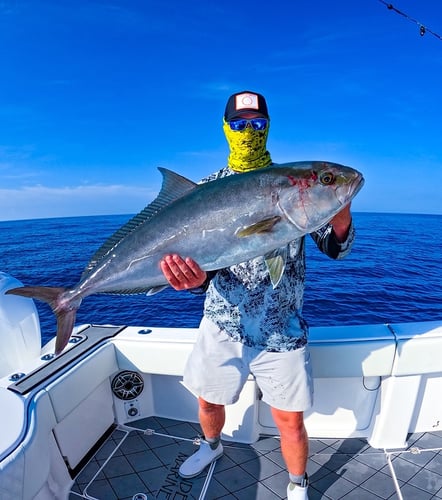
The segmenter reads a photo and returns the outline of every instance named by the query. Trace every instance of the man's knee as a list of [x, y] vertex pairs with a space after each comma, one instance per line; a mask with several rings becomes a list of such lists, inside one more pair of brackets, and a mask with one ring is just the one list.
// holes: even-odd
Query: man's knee
[[211, 411], [215, 412], [224, 410], [224, 405], [217, 404], [211, 403], [207, 401], [200, 397], [198, 399], [200, 409], [204, 411]]
[[292, 435], [298, 435], [302, 436], [306, 433], [304, 423], [303, 412], [293, 412], [281, 410], [272, 407], [272, 415], [276, 425], [280, 433], [283, 434], [289, 433]]

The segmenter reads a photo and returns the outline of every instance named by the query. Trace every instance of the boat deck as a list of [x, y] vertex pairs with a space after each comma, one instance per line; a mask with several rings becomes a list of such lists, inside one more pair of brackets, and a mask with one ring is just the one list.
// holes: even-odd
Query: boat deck
[[[224, 442], [224, 455], [198, 477], [193, 479], [183, 479], [178, 476], [178, 468], [185, 458], [197, 449], [197, 439], [200, 429], [197, 424], [162, 418], [151, 417], [130, 423], [131, 427], [118, 426], [76, 477], [68, 500], [90, 499], [109, 500], [142, 500], [160, 499], [177, 500], [204, 499], [277, 500], [285, 498], [288, 478], [280, 451], [280, 444], [277, 437], [263, 437], [252, 445]], [[307, 468], [310, 478], [309, 499], [340, 499], [375, 500], [382, 499], [413, 500], [442, 499], [442, 431], [409, 436], [409, 448], [398, 452], [373, 449], [363, 439], [311, 439], [309, 459]]]

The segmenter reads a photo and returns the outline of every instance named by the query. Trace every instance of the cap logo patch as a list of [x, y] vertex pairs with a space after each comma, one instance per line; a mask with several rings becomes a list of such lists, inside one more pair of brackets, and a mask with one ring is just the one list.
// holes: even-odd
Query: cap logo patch
[[254, 109], [259, 110], [258, 97], [256, 94], [246, 93], [242, 93], [244, 94], [239, 94], [235, 96], [235, 108], [237, 111], [243, 109]]

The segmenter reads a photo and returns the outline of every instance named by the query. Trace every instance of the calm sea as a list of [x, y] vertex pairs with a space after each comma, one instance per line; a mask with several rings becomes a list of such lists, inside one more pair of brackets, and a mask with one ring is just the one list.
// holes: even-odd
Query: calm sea
[[[357, 238], [351, 254], [343, 261], [333, 261], [321, 254], [307, 237], [307, 275], [304, 314], [311, 326], [404, 322], [442, 319], [442, 215], [421, 215], [355, 213], [354, 217], [357, 233]], [[0, 222], [0, 271], [8, 273], [27, 285], [68, 286], [76, 283], [89, 259], [106, 238], [128, 220], [129, 216], [117, 215]], [[203, 297], [168, 289], [154, 296], [90, 296], [85, 299], [77, 315], [77, 323], [113, 324], [120, 325], [197, 327], [201, 316]], [[54, 316], [47, 305], [37, 302], [41, 323], [43, 344], [54, 336], [56, 328]]]

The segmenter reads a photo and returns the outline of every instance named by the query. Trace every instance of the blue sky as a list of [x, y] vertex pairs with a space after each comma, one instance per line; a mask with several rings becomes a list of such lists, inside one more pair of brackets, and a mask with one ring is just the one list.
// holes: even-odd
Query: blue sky
[[[420, 37], [418, 26], [376, 0], [231, 1], [211, 2], [204, 0], [138, 1], [124, 0], [0, 0], [0, 220], [138, 212], [156, 196], [162, 182], [157, 166], [169, 168], [195, 180], [225, 165], [228, 150], [221, 126], [225, 102], [231, 93], [247, 89], [265, 94], [272, 119], [268, 145], [274, 161], [329, 160], [353, 166], [364, 173], [367, 183], [354, 202], [354, 211], [425, 213], [442, 213], [442, 140], [441, 135], [442, 41], [428, 32]], [[440, 35], [442, 31], [442, 2], [438, 0], [394, 0], [392, 5]]]

